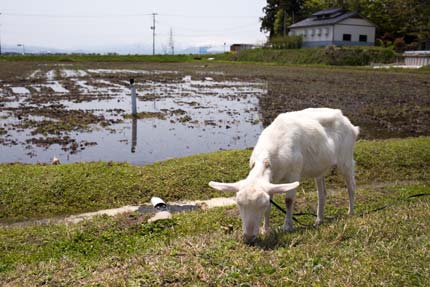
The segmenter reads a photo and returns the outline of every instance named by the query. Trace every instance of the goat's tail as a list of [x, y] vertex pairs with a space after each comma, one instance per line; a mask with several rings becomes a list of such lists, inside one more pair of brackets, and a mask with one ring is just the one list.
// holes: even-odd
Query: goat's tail
[[353, 126], [353, 131], [356, 138], [357, 138], [360, 132], [360, 128], [357, 126]]

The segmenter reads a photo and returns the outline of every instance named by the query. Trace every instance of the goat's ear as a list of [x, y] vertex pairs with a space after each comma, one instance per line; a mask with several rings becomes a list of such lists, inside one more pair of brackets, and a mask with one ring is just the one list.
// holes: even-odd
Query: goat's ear
[[297, 180], [296, 182], [285, 184], [270, 184], [270, 185], [267, 192], [271, 195], [279, 194], [281, 193], [285, 193], [298, 187], [299, 186], [299, 182]]
[[222, 183], [211, 181], [210, 183], [209, 181], [209, 186], [217, 190], [225, 192], [238, 192], [239, 190], [239, 183]]

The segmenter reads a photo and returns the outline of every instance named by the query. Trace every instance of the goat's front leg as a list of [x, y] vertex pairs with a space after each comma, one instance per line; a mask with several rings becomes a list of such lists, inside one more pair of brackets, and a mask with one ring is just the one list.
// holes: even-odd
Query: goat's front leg
[[[271, 203], [265, 211], [264, 214], [264, 220], [263, 225], [262, 234], [266, 235], [270, 233], [270, 219], [271, 207]], [[272, 200], [272, 196], [270, 196], [270, 200]]]
[[295, 230], [294, 226], [293, 225], [293, 220], [292, 218], [293, 214], [293, 210], [296, 194], [296, 190], [292, 190], [287, 194], [285, 199], [286, 207], [286, 215], [283, 229], [286, 231], [290, 232]]

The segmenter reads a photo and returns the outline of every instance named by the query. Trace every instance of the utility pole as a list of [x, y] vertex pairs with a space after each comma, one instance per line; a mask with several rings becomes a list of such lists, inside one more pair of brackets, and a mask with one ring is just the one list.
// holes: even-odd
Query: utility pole
[[173, 36], [173, 32], [172, 28], [170, 28], [169, 41], [169, 46], [171, 50], [171, 54], [174, 55], [174, 43]]
[[153, 19], [153, 25], [151, 26], [151, 30], [153, 30], [153, 55], [155, 55], [155, 28], [156, 30], [155, 21], [155, 16], [159, 14], [155, 13], [152, 13]]
[[[0, 57], [2, 55], [2, 51], [1, 40], [1, 22], [0, 24]], [[0, 17], [2, 15], [1, 11], [0, 13]]]

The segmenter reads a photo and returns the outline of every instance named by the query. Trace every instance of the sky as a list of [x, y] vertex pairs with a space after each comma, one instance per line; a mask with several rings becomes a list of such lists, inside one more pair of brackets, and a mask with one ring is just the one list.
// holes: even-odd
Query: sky
[[17, 44], [22, 44], [26, 47], [38, 47], [69, 50], [91, 50], [121, 52], [125, 49], [131, 53], [152, 53], [152, 32], [151, 28], [153, 19], [152, 13], [158, 13], [155, 17], [156, 37], [156, 53], [162, 54], [172, 52], [169, 47], [170, 29], [172, 31], [174, 46], [176, 52], [191, 47], [207, 46], [212, 50], [223, 50], [225, 42], [227, 50], [232, 43], [247, 43], [256, 44], [264, 42], [266, 35], [260, 31], [260, 24], [259, 17], [263, 16], [262, 8], [266, 5], [266, 0], [215, 0], [209, 1], [187, 0], [68, 0], [0, 0], [0, 38], [3, 49], [23, 49]]

